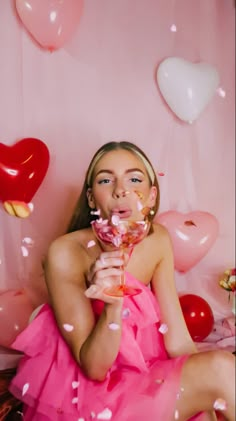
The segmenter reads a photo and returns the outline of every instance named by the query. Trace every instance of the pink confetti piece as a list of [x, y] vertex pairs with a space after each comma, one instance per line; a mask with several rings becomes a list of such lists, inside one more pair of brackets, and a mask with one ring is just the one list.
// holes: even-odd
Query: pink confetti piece
[[112, 322], [113, 323], [109, 323], [108, 326], [110, 330], [116, 331], [120, 329], [120, 328], [119, 324]]
[[63, 328], [68, 332], [72, 332], [74, 330], [74, 326], [70, 324], [63, 324]]
[[32, 238], [28, 237], [24, 237], [22, 240], [22, 243], [24, 243], [28, 246], [33, 246], [34, 244], [34, 240]]
[[92, 215], [95, 215], [100, 216], [101, 212], [99, 208], [98, 210], [93, 210], [89, 213]]
[[79, 387], [80, 383], [79, 381], [73, 381], [72, 384], [72, 388], [75, 389]]
[[78, 397], [74, 397], [72, 400], [72, 404], [77, 404], [78, 402]]
[[31, 212], [34, 210], [34, 204], [31, 202], [27, 204]]
[[129, 308], [125, 308], [122, 312], [122, 318], [125, 319], [126, 319], [130, 316], [131, 312]]
[[217, 89], [217, 91], [218, 95], [223, 98], [226, 97], [226, 93], [224, 89], [220, 87]]
[[176, 32], [177, 30], [177, 28], [175, 24], [172, 24], [170, 28], [171, 32]]
[[87, 248], [90, 248], [96, 245], [96, 242], [94, 240], [90, 240], [87, 244]]
[[165, 324], [161, 324], [160, 328], [158, 329], [160, 333], [165, 334], [166, 334], [168, 330], [168, 326]]
[[120, 218], [119, 215], [114, 215], [116, 214], [112, 215], [111, 220], [112, 225], [117, 226], [119, 225]]
[[158, 172], [158, 176], [165, 176], [165, 173], [163, 172]]
[[104, 420], [110, 420], [112, 417], [112, 411], [110, 409], [106, 408], [103, 411], [97, 414], [97, 419]]
[[24, 246], [21, 246], [21, 249], [23, 257], [28, 257], [29, 253], [28, 249]]
[[137, 207], [138, 211], [141, 211], [143, 208], [143, 206], [141, 202], [139, 200], [137, 203]]
[[217, 410], [223, 411], [226, 410], [227, 406], [227, 404], [225, 400], [221, 398], [217, 398], [213, 405], [213, 407], [216, 411]]
[[177, 419], [179, 419], [179, 411], [177, 410], [175, 410], [174, 418]]
[[24, 384], [22, 391], [22, 396], [24, 396], [28, 390], [29, 388], [29, 383], [25, 383], [27, 384]]

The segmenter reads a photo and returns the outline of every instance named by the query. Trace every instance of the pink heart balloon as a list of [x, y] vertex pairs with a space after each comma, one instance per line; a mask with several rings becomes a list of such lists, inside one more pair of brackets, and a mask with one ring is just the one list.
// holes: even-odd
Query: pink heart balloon
[[83, 0], [16, 0], [16, 8], [20, 18], [26, 28], [37, 42], [44, 48], [52, 51], [63, 46], [65, 42], [69, 40], [69, 39], [75, 31], [81, 16], [83, 3]]
[[181, 272], [186, 272], [198, 263], [208, 252], [214, 243], [218, 235], [219, 229], [219, 223], [215, 216], [207, 212], [200, 211], [196, 211], [185, 214], [175, 211], [168, 211], [159, 215], [156, 222], [158, 222], [166, 227], [171, 237], [173, 246], [175, 269]]
[[14, 341], [17, 336], [27, 325], [29, 321], [30, 316], [34, 309], [29, 297], [25, 289], [13, 289], [0, 292], [0, 345], [5, 347], [9, 347], [12, 342]]

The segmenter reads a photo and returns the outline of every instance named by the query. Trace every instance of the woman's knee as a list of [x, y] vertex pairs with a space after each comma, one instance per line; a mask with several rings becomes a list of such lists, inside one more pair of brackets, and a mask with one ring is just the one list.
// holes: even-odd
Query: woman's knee
[[[195, 354], [189, 357], [189, 377], [193, 373], [197, 373], [198, 384], [200, 388], [201, 387], [205, 386], [214, 393], [215, 392], [219, 392], [230, 387], [235, 387], [235, 383], [234, 379], [235, 373], [235, 358], [230, 352], [222, 350], [213, 350], [215, 351], [200, 352], [202, 353]], [[186, 367], [186, 371], [188, 371], [188, 367]]]

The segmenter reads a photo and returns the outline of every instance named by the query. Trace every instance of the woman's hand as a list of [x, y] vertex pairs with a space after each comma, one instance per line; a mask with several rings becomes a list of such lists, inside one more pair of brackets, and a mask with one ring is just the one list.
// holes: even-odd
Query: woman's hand
[[117, 302], [122, 297], [116, 297], [108, 296], [103, 292], [105, 288], [115, 285], [118, 285], [123, 272], [123, 267], [127, 264], [129, 256], [121, 250], [115, 250], [117, 251], [102, 252], [97, 260], [91, 265], [90, 270], [87, 276], [88, 283], [90, 284], [89, 288], [85, 292], [86, 296], [91, 299], [98, 299], [111, 304]]

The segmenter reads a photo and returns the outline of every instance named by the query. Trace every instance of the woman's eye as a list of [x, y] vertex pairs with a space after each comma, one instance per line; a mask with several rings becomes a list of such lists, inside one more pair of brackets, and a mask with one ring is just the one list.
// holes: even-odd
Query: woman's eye
[[130, 179], [132, 183], [141, 183], [142, 181], [142, 180], [136, 177], [133, 177]]
[[98, 184], [109, 184], [107, 183], [111, 182], [111, 180], [107, 178], [105, 178], [100, 180], [99, 179]]

